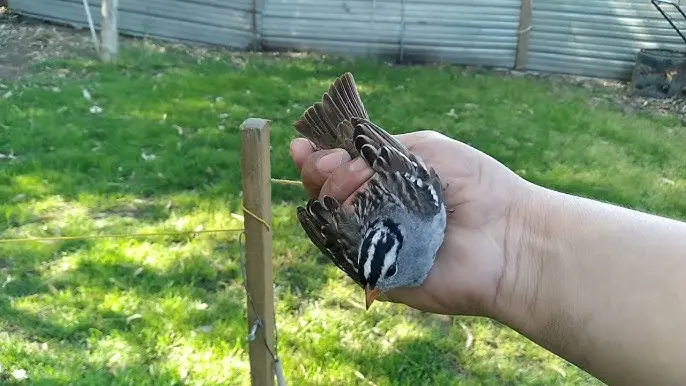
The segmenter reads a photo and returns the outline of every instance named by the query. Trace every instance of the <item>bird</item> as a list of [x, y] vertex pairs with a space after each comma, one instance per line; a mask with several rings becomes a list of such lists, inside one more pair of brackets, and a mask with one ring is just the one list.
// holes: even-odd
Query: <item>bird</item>
[[352, 73], [346, 72], [334, 80], [319, 101], [308, 107], [293, 124], [297, 132], [309, 140], [315, 150], [330, 149], [345, 149], [352, 159], [361, 157], [375, 173], [362, 188], [354, 194], [349, 206], [330, 196], [309, 199], [305, 206], [297, 206], [297, 219], [313, 244], [365, 292], [365, 306], [367, 311], [380, 294], [400, 287], [420, 287], [428, 276], [444, 238], [448, 211], [444, 202], [442, 182], [436, 171], [380, 126], [372, 122], [362, 101]]

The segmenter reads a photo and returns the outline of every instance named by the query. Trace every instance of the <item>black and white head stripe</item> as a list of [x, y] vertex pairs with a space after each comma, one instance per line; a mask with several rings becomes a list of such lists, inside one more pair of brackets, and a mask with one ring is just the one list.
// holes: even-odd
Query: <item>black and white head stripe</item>
[[396, 222], [386, 219], [375, 221], [368, 229], [359, 250], [358, 263], [358, 267], [362, 274], [360, 276], [363, 286], [369, 285], [374, 288], [382, 275], [389, 276], [395, 275], [396, 267], [396, 258], [403, 244], [403, 235]]

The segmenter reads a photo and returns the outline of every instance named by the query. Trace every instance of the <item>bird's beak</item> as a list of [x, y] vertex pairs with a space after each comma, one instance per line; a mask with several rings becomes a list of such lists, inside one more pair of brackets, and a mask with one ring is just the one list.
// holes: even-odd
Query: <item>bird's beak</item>
[[381, 292], [381, 290], [377, 288], [372, 289], [368, 285], [365, 289], [366, 307], [367, 311], [369, 309], [372, 304], [379, 295]]

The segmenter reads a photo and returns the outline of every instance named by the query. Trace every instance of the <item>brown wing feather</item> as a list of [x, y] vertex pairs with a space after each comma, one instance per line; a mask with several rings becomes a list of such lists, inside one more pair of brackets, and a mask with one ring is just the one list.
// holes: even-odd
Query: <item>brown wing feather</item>
[[298, 132], [315, 144], [319, 149], [326, 149], [341, 148], [346, 150], [355, 158], [358, 154], [353, 145], [353, 131], [354, 127], [351, 123], [352, 118], [368, 118], [367, 112], [357, 90], [353, 76], [349, 73], [345, 73], [334, 81], [322, 96], [321, 100], [308, 108], [299, 119], [294, 122], [294, 126]]
[[324, 202], [316, 200], [309, 200], [306, 208], [298, 207], [297, 212], [299, 222], [314, 245], [324, 254], [340, 269], [359, 285], [361, 285], [358, 273], [357, 259], [357, 241], [346, 236], [351, 235], [355, 236], [357, 232], [342, 232], [338, 229], [342, 226], [355, 227], [359, 228], [359, 225], [349, 223], [354, 217], [345, 215], [337, 202], [329, 197], [325, 197]]
[[353, 138], [358, 135], [358, 131], [368, 137], [376, 148], [387, 146], [393, 147], [407, 157], [411, 154], [407, 148], [382, 128], [369, 120], [369, 116], [359, 94], [352, 74], [348, 72], [334, 80], [328, 89], [322, 96], [320, 101], [310, 106], [294, 124], [297, 131], [308, 139], [321, 149], [343, 148], [354, 158], [360, 154], [354, 145]]
[[393, 147], [407, 157], [411, 154], [407, 148], [384, 129], [365, 118], [356, 118], [358, 117], [352, 119], [352, 123], [356, 130], [354, 134], [355, 136], [364, 135], [368, 137], [373, 145], [378, 148], [385, 146]]

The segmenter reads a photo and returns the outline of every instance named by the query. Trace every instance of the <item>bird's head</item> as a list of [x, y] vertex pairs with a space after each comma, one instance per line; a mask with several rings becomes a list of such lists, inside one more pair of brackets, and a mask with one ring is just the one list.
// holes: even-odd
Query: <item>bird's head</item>
[[358, 253], [358, 260], [361, 282], [365, 290], [366, 309], [369, 309], [374, 300], [383, 292], [402, 287], [418, 287], [423, 283], [432, 267], [438, 250], [443, 240], [445, 224], [445, 210], [431, 220], [421, 219], [404, 211], [399, 211], [391, 216], [385, 216], [374, 221], [366, 229]]

